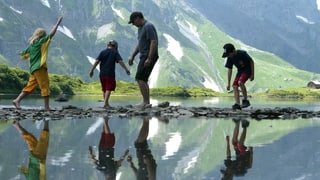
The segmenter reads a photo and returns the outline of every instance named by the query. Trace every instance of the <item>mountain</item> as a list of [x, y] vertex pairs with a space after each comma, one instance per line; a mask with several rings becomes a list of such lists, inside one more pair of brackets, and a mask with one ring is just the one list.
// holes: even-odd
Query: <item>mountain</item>
[[[260, 50], [246, 44], [226, 33], [220, 28], [206, 15], [188, 2], [180, 0], [160, 1], [156, 0], [148, 1], [128, 1], [112, 0], [82, 1], [70, 0], [66, 2], [42, 0], [29, 0], [27, 4], [16, 1], [10, 1], [0, 0], [0, 54], [4, 57], [3, 61], [11, 66], [28, 69], [28, 63], [20, 60], [17, 53], [28, 45], [28, 39], [37, 27], [42, 27], [50, 31], [59, 16], [63, 15], [64, 19], [50, 46], [48, 64], [50, 73], [64, 74], [80, 78], [86, 81], [97, 81], [97, 70], [94, 78], [90, 79], [88, 73], [94, 59], [110, 39], [116, 39], [119, 43], [119, 50], [125, 62], [137, 43], [137, 28], [127, 23], [131, 12], [137, 10], [142, 11], [147, 19], [156, 25], [159, 37], [159, 48], [160, 58], [150, 78], [150, 87], [176, 86], [191, 87], [204, 87], [219, 91], [225, 91], [227, 72], [224, 66], [225, 61], [221, 57], [223, 44], [230, 42], [234, 43], [237, 48], [246, 50], [254, 58], [256, 66], [256, 80], [248, 83], [249, 92], [263, 91], [269, 88], [290, 87], [305, 87], [308, 81], [320, 78], [319, 74], [307, 72], [299, 69], [272, 53]], [[134, 75], [128, 77], [118, 65], [117, 70], [117, 79], [134, 82]], [[131, 69], [132, 74], [135, 74], [138, 57], [135, 64]], [[236, 9], [238, 5], [236, 5], [232, 8]]]
[[277, 55], [293, 65], [297, 68], [318, 73], [320, 72], [320, 67], [318, 53], [320, 46], [320, 0], [303, 1], [287, 0], [260, 1], [252, 0], [187, 0], [188, 3], [200, 12], [204, 14], [208, 19], [224, 32], [237, 39], [249, 45], [265, 51], [271, 52]]

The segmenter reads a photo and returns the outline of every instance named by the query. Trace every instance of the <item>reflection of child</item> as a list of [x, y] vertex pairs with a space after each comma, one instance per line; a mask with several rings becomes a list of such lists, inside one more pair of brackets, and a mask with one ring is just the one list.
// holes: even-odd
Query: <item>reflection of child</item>
[[49, 97], [50, 93], [49, 84], [49, 80], [47, 68], [47, 62], [48, 48], [51, 42], [52, 37], [54, 36], [58, 27], [62, 20], [61, 16], [51, 31], [49, 35], [47, 35], [45, 30], [40, 28], [36, 29], [34, 33], [29, 40], [30, 45], [25, 50], [20, 53], [22, 59], [30, 59], [30, 70], [31, 76], [30, 74], [29, 80], [26, 86], [22, 91], [17, 98], [12, 101], [13, 105], [18, 109], [20, 109], [20, 102], [24, 97], [32, 92], [35, 88], [39, 86], [41, 90], [41, 94], [44, 98], [44, 110], [50, 110], [49, 103]]
[[130, 150], [126, 150], [124, 154], [119, 160], [115, 161], [114, 158], [114, 152], [115, 138], [114, 133], [111, 133], [110, 130], [108, 123], [108, 117], [104, 117], [104, 122], [103, 131], [101, 135], [99, 146], [99, 160], [96, 159], [96, 157], [93, 153], [92, 146], [89, 146], [89, 152], [94, 163], [99, 171], [103, 172], [107, 180], [108, 179], [116, 179], [116, 173], [122, 162], [128, 154]]
[[38, 141], [35, 137], [22, 127], [18, 121], [13, 121], [13, 125], [20, 133], [25, 140], [28, 145], [30, 154], [29, 155], [29, 159], [28, 168], [21, 166], [21, 172], [25, 174], [26, 178], [29, 180], [38, 180], [36, 179], [42, 180], [46, 179], [46, 158], [48, 149], [49, 141], [49, 126], [48, 121], [44, 121], [44, 126], [42, 131], [41, 132], [39, 140]]
[[234, 120], [235, 124], [235, 127], [233, 132], [232, 143], [233, 146], [235, 151], [236, 156], [236, 160], [231, 160], [230, 142], [229, 137], [230, 136], [226, 136], [227, 148], [227, 152], [226, 150], [227, 157], [224, 163], [226, 167], [226, 169], [221, 169], [222, 175], [223, 173], [223, 178], [221, 179], [232, 179], [233, 175], [238, 176], [243, 175], [248, 171], [246, 170], [252, 167], [253, 153], [253, 147], [249, 147], [249, 148], [244, 145], [244, 143], [246, 136], [247, 128], [249, 125], [249, 121], [245, 120], [241, 120], [243, 130], [241, 134], [240, 138], [238, 141], [239, 128], [240, 124], [240, 120], [236, 119]]
[[153, 157], [151, 150], [150, 150], [148, 145], [147, 140], [149, 129], [149, 121], [148, 119], [144, 119], [144, 120], [137, 139], [135, 142], [136, 153], [138, 161], [138, 166], [139, 166], [138, 170], [132, 161], [132, 157], [129, 155], [127, 159], [135, 175], [137, 180], [155, 180], [156, 178], [156, 169], [157, 165], [155, 160]]
[[94, 73], [94, 70], [99, 63], [100, 65], [100, 80], [103, 93], [104, 101], [104, 105], [105, 109], [110, 107], [109, 103], [109, 99], [111, 92], [115, 90], [116, 86], [115, 73], [115, 63], [119, 63], [126, 72], [129, 76], [130, 75], [130, 71], [128, 70], [121, 57], [118, 51], [118, 43], [114, 40], [112, 40], [108, 42], [107, 47], [105, 50], [101, 51], [95, 62], [92, 67], [89, 73], [90, 77], [92, 77]]

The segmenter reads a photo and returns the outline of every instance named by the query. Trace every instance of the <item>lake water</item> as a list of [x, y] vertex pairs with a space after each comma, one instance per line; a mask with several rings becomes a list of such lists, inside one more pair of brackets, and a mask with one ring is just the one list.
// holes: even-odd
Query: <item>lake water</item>
[[[235, 179], [272, 180], [276, 179], [287, 180], [316, 180], [320, 178], [320, 119], [264, 120], [259, 121], [251, 119], [246, 119], [250, 123], [246, 130], [244, 145], [252, 148], [252, 156], [246, 155], [236, 159], [236, 154], [230, 142], [231, 159], [227, 160], [227, 149], [226, 136], [230, 136], [231, 141], [236, 125], [232, 119], [211, 118], [159, 119], [152, 117], [143, 117], [121, 118], [114, 116], [110, 116], [108, 122], [110, 130], [115, 135], [114, 160], [119, 160], [127, 148], [137, 171], [145, 173], [149, 169], [149, 177], [154, 173], [157, 180], [176, 180], [223, 179]], [[49, 121], [50, 137], [46, 161], [46, 176], [48, 180], [88, 180], [105, 179], [105, 175], [96, 168], [89, 155], [88, 147], [93, 145], [93, 152], [99, 158], [98, 147], [104, 123], [106, 122], [102, 116], [88, 119], [69, 119], [53, 121]], [[24, 175], [19, 172], [19, 166], [28, 166], [29, 152], [28, 147], [25, 141], [13, 126], [11, 121], [5, 122], [0, 120], [0, 180], [12, 180], [25, 179]], [[171, 105], [192, 106], [230, 107], [234, 101], [229, 98], [190, 98], [186, 99], [172, 98], [151, 100], [155, 106], [158, 102], [169, 101]], [[294, 107], [301, 109], [316, 111], [320, 111], [320, 103], [316, 101], [291, 101], [259, 99], [252, 98], [251, 103], [253, 108]], [[58, 109], [65, 105], [72, 105], [84, 107], [102, 107], [101, 97], [93, 96], [72, 97], [69, 102], [62, 103], [56, 102], [52, 99], [50, 103], [51, 107]], [[127, 180], [137, 179], [133, 170], [126, 158], [116, 172], [116, 179]], [[31, 119], [20, 121], [21, 126], [38, 138], [44, 125], [44, 121], [35, 121]], [[125, 106], [129, 104], [137, 104], [141, 97], [111, 97], [111, 105], [116, 106]], [[39, 98], [27, 98], [22, 103], [22, 108], [43, 108], [43, 100]], [[1, 96], [0, 103], [0, 108], [11, 107], [12, 98]], [[134, 146], [137, 140], [146, 140], [144, 146]], [[148, 167], [142, 160], [139, 155], [144, 155], [146, 161], [150, 162]], [[239, 127], [239, 139], [243, 129], [240, 122]], [[148, 145], [147, 149], [138, 148]], [[249, 162], [251, 156], [253, 162]]]

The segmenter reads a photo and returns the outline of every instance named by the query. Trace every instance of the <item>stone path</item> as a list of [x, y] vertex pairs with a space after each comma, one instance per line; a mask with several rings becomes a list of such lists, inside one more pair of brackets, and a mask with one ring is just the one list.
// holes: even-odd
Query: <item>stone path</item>
[[266, 119], [285, 119], [308, 118], [320, 117], [320, 111], [310, 111], [300, 110], [296, 108], [289, 107], [285, 108], [275, 108], [253, 109], [255, 108], [234, 111], [230, 108], [202, 107], [192, 107], [170, 106], [169, 102], [163, 102], [157, 106], [149, 108], [136, 108], [132, 106], [119, 107], [115, 107], [111, 109], [97, 108], [84, 108], [72, 106], [70, 105], [64, 106], [60, 109], [48, 111], [36, 109], [22, 109], [18, 110], [13, 108], [4, 108], [0, 109], [0, 120], [22, 120], [26, 119], [39, 120], [46, 119], [51, 120], [74, 119], [92, 118], [96, 117], [111, 116], [109, 115], [125, 118], [137, 116], [144, 116], [157, 117], [161, 119], [180, 118], [220, 118], [250, 118], [259, 120]]

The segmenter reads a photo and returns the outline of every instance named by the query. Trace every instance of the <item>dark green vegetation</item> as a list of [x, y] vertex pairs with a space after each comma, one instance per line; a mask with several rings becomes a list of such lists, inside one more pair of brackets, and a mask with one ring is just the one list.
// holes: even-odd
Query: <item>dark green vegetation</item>
[[[101, 87], [99, 81], [88, 83], [78, 78], [73, 78], [69, 76], [65, 75], [49, 74], [50, 82], [50, 89], [52, 95], [64, 94], [71, 95], [101, 95]], [[29, 76], [29, 71], [23, 70], [16, 68], [11, 68], [6, 65], [1, 64], [0, 67], [0, 93], [9, 94], [18, 94], [26, 84], [28, 80]], [[210, 89], [199, 87], [194, 87], [188, 88], [177, 86], [166, 86], [168, 87], [154, 88], [151, 89], [151, 96], [158, 97], [170, 96], [173, 97], [213, 97], [232, 96], [233, 94], [222, 93], [216, 92]], [[255, 93], [250, 95], [255, 96], [274, 98], [293, 98], [297, 99], [310, 98], [320, 98], [320, 90], [315, 89], [303, 88], [288, 88], [284, 89], [281, 88], [277, 89], [271, 89], [261, 93]], [[117, 95], [140, 95], [139, 89], [136, 83], [121, 81], [117, 81], [117, 90], [112, 94]], [[34, 93], [38, 94], [40, 91], [38, 88]]]

